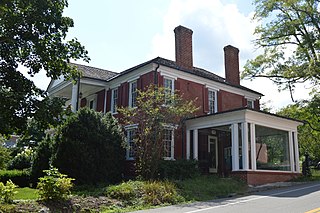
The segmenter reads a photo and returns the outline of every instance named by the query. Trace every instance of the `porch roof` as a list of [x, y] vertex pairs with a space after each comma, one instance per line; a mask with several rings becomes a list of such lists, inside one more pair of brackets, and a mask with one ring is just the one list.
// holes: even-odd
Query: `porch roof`
[[226, 125], [234, 123], [246, 122], [259, 124], [285, 130], [296, 130], [297, 126], [304, 124], [304, 122], [299, 120], [282, 116], [267, 112], [253, 109], [245, 107], [239, 108], [231, 110], [205, 115], [195, 117], [186, 119], [186, 123], [187, 129], [198, 129], [211, 127], [215, 126]]

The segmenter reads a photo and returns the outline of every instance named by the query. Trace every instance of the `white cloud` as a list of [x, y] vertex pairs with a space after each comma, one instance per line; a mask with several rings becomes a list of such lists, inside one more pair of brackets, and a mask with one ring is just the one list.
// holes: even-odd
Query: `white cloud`
[[[152, 50], [148, 58], [160, 56], [168, 59], [175, 60], [174, 34], [173, 30], [176, 26], [181, 25], [185, 26], [193, 30], [193, 50], [194, 66], [200, 67], [212, 71], [221, 76], [224, 76], [224, 58], [223, 47], [230, 44], [240, 49], [240, 71], [247, 60], [255, 57], [259, 53], [254, 47], [252, 42], [255, 38], [253, 34], [257, 23], [252, 21], [253, 12], [247, 14], [240, 12], [237, 5], [232, 3], [228, 4], [223, 4], [221, 0], [172, 0], [166, 13], [163, 20], [162, 32], [155, 35], [152, 44]], [[276, 109], [291, 103], [290, 94], [287, 90], [279, 92], [276, 86], [269, 79], [256, 79], [252, 81], [242, 81], [242, 85], [246, 86], [265, 95], [262, 99], [262, 102], [266, 102], [271, 101], [271, 105]], [[295, 97], [304, 97], [309, 93], [304, 89], [298, 87], [295, 93]]]

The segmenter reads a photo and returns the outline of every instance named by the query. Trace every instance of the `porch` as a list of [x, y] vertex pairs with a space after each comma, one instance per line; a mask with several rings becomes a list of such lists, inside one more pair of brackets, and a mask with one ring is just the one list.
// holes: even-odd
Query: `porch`
[[199, 166], [204, 173], [215, 173], [221, 176], [238, 176], [243, 179], [249, 184], [255, 185], [272, 182], [285, 181], [300, 175], [299, 156], [297, 133], [297, 126], [302, 124], [302, 122], [268, 113], [245, 108], [213, 114], [190, 119], [186, 121], [186, 155], [187, 159], [193, 158], [199, 161]]

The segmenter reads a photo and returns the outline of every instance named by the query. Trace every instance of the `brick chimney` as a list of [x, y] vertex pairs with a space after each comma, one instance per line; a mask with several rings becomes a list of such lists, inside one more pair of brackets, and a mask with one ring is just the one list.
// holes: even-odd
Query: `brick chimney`
[[193, 32], [192, 30], [180, 25], [174, 29], [175, 35], [175, 46], [176, 60], [176, 64], [182, 68], [187, 69], [193, 69], [193, 63], [192, 44], [192, 36]]
[[230, 45], [224, 47], [225, 71], [225, 78], [228, 83], [236, 85], [240, 85], [239, 63], [239, 49]]

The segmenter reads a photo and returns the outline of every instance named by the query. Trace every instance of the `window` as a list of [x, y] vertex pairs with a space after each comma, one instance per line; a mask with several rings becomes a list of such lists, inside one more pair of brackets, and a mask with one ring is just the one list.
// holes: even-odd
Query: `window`
[[92, 109], [94, 108], [94, 100], [91, 100], [89, 103], [89, 108]]
[[128, 147], [127, 148], [126, 155], [126, 159], [129, 160], [133, 160], [134, 158], [134, 153], [135, 139], [136, 131], [136, 127], [131, 127], [126, 129], [126, 138]]
[[168, 159], [174, 159], [174, 129], [172, 127], [168, 127], [164, 129], [163, 140], [164, 153], [163, 155], [164, 159], [170, 160]]
[[134, 82], [130, 82], [129, 87], [129, 107], [136, 107], [137, 90], [137, 81], [132, 81]]
[[290, 171], [291, 169], [290, 165], [289, 148], [289, 133], [286, 131], [271, 128], [257, 125], [255, 125], [256, 145], [256, 164], [258, 170], [273, 170]]
[[212, 114], [217, 112], [217, 100], [216, 102], [217, 96], [217, 91], [213, 90], [209, 90], [208, 93], [208, 102], [209, 110], [209, 114]]
[[111, 113], [115, 114], [116, 112], [117, 114], [117, 110], [118, 94], [118, 89], [116, 88], [117, 89], [113, 89], [112, 92], [111, 97], [112, 95], [111, 100]]
[[167, 105], [170, 99], [169, 97], [172, 95], [173, 95], [174, 91], [174, 79], [166, 78], [164, 78], [164, 82], [165, 94], [165, 102]]
[[87, 102], [86, 106], [90, 109], [96, 110], [97, 104], [97, 96], [98, 95], [94, 94], [87, 97], [88, 102]]
[[254, 100], [250, 99], [247, 99], [247, 108], [249, 108], [253, 109], [254, 107]]

